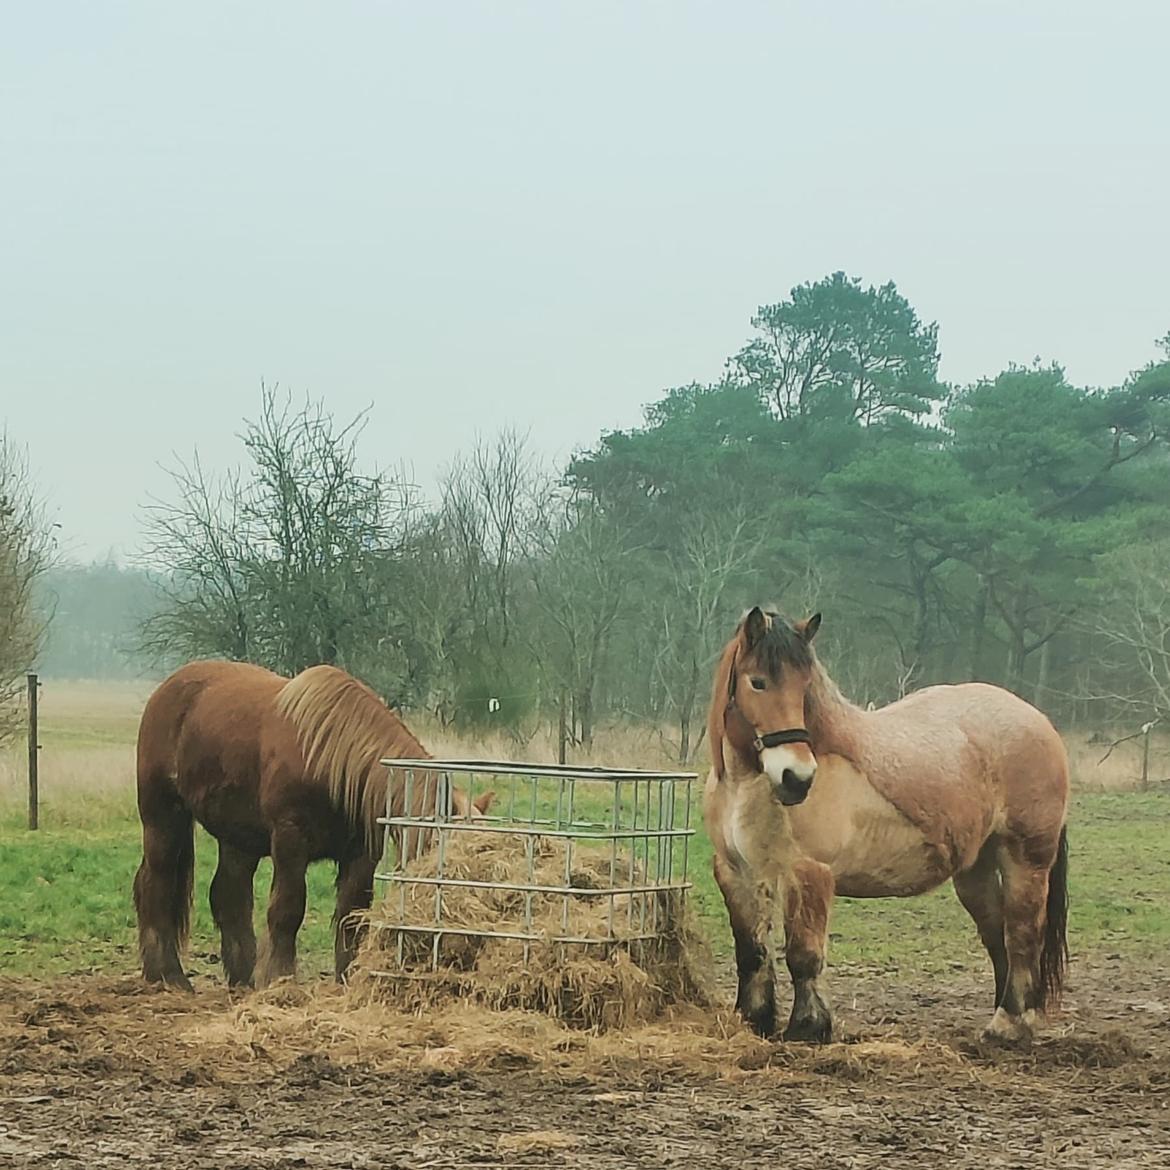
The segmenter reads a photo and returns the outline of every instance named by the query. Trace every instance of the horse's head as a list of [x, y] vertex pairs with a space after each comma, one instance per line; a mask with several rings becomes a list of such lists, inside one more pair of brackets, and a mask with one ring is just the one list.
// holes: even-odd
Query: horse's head
[[725, 741], [750, 771], [767, 775], [776, 798], [784, 805], [800, 804], [808, 795], [817, 767], [806, 725], [805, 698], [815, 667], [811, 644], [821, 620], [819, 613], [792, 626], [781, 615], [755, 607], [748, 613], [725, 648], [718, 667], [712, 703], [709, 734], [716, 775], [722, 779], [725, 767], [723, 748]]
[[470, 800], [467, 793], [458, 788], [451, 788], [451, 807], [454, 815], [463, 818], [479, 819], [485, 816], [495, 797], [495, 791], [490, 791]]
[[[433, 817], [437, 807], [444, 811], [439, 819], [446, 820], [451, 818], [477, 820], [485, 817], [496, 795], [494, 791], [484, 793], [472, 800], [464, 790], [451, 785], [445, 788], [450, 795], [445, 799], [432, 789], [420, 809], [417, 801], [415, 815], [425, 818]], [[408, 829], [397, 825], [389, 830], [401, 865], [401, 858], [414, 859], [420, 857], [435, 844], [435, 829], [424, 822]]]

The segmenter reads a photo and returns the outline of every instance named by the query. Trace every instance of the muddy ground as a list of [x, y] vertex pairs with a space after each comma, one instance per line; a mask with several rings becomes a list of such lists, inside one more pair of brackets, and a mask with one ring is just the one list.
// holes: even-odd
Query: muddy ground
[[[545, 1064], [534, 1048], [543, 1032], [485, 1049], [472, 1058], [440, 1033], [408, 1051], [362, 1053], [361, 1045], [312, 1021], [313, 1004], [270, 1009], [263, 1036], [256, 1010], [207, 984], [194, 998], [146, 991], [134, 979], [0, 983], [0, 1167], [154, 1167], [162, 1170], [292, 1168], [612, 1167], [863, 1168], [874, 1167], [1170, 1167], [1170, 984], [1159, 964], [1105, 957], [1075, 965], [1063, 1013], [1029, 1051], [1005, 1052], [973, 1041], [986, 1016], [987, 980], [968, 972], [908, 982], [877, 971], [835, 971], [831, 985], [843, 1041], [826, 1049], [759, 1045], [743, 1034], [707, 1040], [705, 1063], [671, 1048], [668, 1028], [654, 1043], [608, 1039], [609, 1048]], [[278, 1050], [270, 1027], [284, 1020]]]

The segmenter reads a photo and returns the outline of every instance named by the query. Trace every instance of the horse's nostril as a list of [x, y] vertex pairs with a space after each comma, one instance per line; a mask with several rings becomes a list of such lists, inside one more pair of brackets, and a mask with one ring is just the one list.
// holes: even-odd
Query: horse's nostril
[[808, 790], [812, 782], [812, 777], [804, 778], [800, 777], [791, 769], [784, 769], [782, 776], [782, 783], [796, 791], [804, 792]]

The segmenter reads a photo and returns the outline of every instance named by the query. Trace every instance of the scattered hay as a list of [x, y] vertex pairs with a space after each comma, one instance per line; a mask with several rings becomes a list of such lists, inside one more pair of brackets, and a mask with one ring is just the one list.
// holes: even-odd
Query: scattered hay
[[861, 1040], [822, 1045], [794, 1044], [778, 1041], [766, 1047], [747, 1050], [736, 1064], [743, 1071], [779, 1069], [848, 1081], [864, 1081], [892, 1076], [901, 1079], [929, 1075], [947, 1064], [957, 1069], [965, 1063], [953, 1049], [937, 1041], [923, 1039], [913, 1042], [890, 1039]]
[[967, 1041], [961, 1039], [957, 1046], [960, 1052], [989, 1064], [1034, 1071], [1053, 1069], [1121, 1069], [1127, 1066], [1146, 1061], [1150, 1054], [1138, 1045], [1126, 1034], [1116, 1029], [1108, 1029], [1096, 1034], [1069, 1034], [1061, 1036], [1040, 1037], [1022, 1046], [1004, 1045], [994, 1040], [983, 1039]]
[[419, 1015], [329, 984], [285, 984], [243, 996], [214, 988], [192, 996], [148, 988], [140, 982], [79, 979], [72, 986], [0, 981], [0, 1076], [13, 1086], [48, 1075], [64, 1087], [80, 1078], [132, 1076], [144, 1085], [156, 1080], [179, 1085], [254, 1085], [272, 1077], [306, 1088], [328, 1081], [357, 1086], [366, 1076], [390, 1075], [403, 1083], [462, 1084], [478, 1076], [520, 1070], [536, 1080], [622, 1089], [592, 1096], [598, 1102], [629, 1100], [632, 1087], [643, 1093], [671, 1082], [770, 1080], [790, 1086], [833, 1082], [950, 1085], [978, 1084], [1007, 1092], [1025, 1082], [1063, 1092], [1073, 1087], [1165, 1093], [1170, 1084], [1170, 1062], [1163, 1053], [1151, 1055], [1119, 1032], [1042, 1043], [1013, 1057], [998, 1051], [985, 1057], [932, 1037], [882, 1036], [823, 1046], [764, 1041], [752, 1034], [729, 1008], [667, 1007], [658, 1019], [623, 1031], [586, 1032], [546, 1015], [449, 1001]]
[[[631, 893], [628, 887], [643, 884], [639, 867], [606, 851], [574, 845], [571, 856], [562, 840], [489, 833], [453, 833], [444, 852], [443, 873], [446, 878], [518, 885], [531, 884], [580, 890], [582, 894], [527, 894], [519, 889], [442, 887], [442, 923], [451, 928], [537, 936], [525, 959], [523, 940], [446, 933], [439, 937], [437, 969], [434, 965], [434, 935], [402, 928], [433, 925], [436, 914], [436, 886], [410, 883], [389, 892], [386, 902], [368, 915], [369, 936], [352, 969], [351, 983], [357, 994], [415, 1013], [457, 1000], [496, 1010], [526, 1010], [550, 1016], [576, 1028], [597, 1031], [621, 1029], [655, 1020], [671, 1005], [711, 1003], [711, 953], [675, 895]], [[408, 865], [409, 877], [436, 877], [439, 865], [437, 849]], [[656, 927], [660, 937], [650, 940], [628, 939], [629, 935], [651, 933]], [[600, 940], [598, 944], [552, 941], [565, 938]]]
[[468, 1002], [447, 1001], [419, 1015], [405, 1012], [374, 998], [327, 986], [314, 988], [303, 1003], [290, 1005], [283, 988], [259, 992], [223, 1011], [195, 1016], [173, 1038], [187, 1058], [215, 1068], [220, 1079], [236, 1083], [252, 1081], [264, 1066], [291, 1068], [307, 1054], [326, 1053], [334, 1066], [373, 1072], [415, 1072], [442, 1081], [480, 1072], [531, 1070], [544, 1077], [573, 1081], [620, 1077], [640, 1081], [699, 1074], [717, 1078], [735, 1072], [737, 1059], [751, 1051], [771, 1046], [753, 1035], [730, 1010], [706, 1011], [693, 1007], [667, 1008], [656, 1021], [623, 1031], [585, 1032], [544, 1014], [511, 1009], [490, 1010]]
[[1112, 1069], [1125, 1066], [1150, 1055], [1137, 1046], [1127, 1034], [1115, 1029], [1109, 1029], [1096, 1036], [1066, 1037], [1045, 1044], [1042, 1051], [1047, 1063], [1057, 1066]]
[[497, 1149], [501, 1152], [521, 1154], [542, 1153], [550, 1153], [574, 1148], [580, 1145], [580, 1139], [575, 1135], [561, 1131], [547, 1130], [500, 1135], [497, 1141]]

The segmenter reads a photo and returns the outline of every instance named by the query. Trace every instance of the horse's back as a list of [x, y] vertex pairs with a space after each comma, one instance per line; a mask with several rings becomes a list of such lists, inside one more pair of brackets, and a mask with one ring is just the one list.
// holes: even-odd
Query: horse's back
[[867, 715], [868, 732], [863, 768], [872, 786], [932, 839], [944, 844], [955, 861], [969, 861], [990, 832], [1055, 841], [1066, 817], [1069, 784], [1067, 753], [1058, 731], [1040, 710], [1006, 689], [981, 682], [928, 687]]
[[140, 724], [138, 738], [139, 767], [160, 767], [174, 757], [181, 737], [189, 726], [228, 722], [233, 711], [241, 714], [252, 713], [259, 703], [270, 701], [285, 680], [268, 670], [251, 664], [217, 660], [199, 660], [185, 664], [161, 682], [146, 702]]
[[943, 749], [943, 759], [947, 750], [968, 744], [989, 762], [1000, 763], [1009, 755], [1028, 757], [1020, 765], [1066, 768], [1065, 748], [1058, 732], [1041, 710], [1004, 688], [976, 682], [926, 687], [867, 715], [872, 730], [880, 740], [897, 740], [913, 750]]

